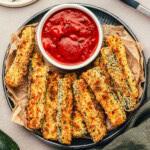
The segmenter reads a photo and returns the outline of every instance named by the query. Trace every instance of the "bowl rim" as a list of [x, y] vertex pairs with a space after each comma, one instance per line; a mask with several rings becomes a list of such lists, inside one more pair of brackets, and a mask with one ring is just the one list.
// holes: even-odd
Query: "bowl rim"
[[[53, 65], [59, 68], [67, 70], [73, 70], [81, 68], [88, 65], [89, 64], [96, 58], [100, 51], [103, 41], [103, 31], [102, 26], [100, 22], [94, 13], [85, 7], [81, 5], [77, 4], [62, 4], [54, 7], [45, 14], [39, 24], [37, 31], [37, 42], [40, 50], [42, 54], [48, 61], [49, 62]], [[84, 12], [92, 18], [96, 25], [97, 26], [99, 38], [98, 43], [96, 49], [93, 53], [88, 59], [84, 61], [79, 64], [72, 65], [68, 65], [62, 64], [58, 62], [53, 59], [46, 53], [41, 40], [41, 33], [43, 29], [43, 26], [49, 17], [56, 12], [60, 10], [64, 9], [66, 8], [73, 8], [78, 9]]]

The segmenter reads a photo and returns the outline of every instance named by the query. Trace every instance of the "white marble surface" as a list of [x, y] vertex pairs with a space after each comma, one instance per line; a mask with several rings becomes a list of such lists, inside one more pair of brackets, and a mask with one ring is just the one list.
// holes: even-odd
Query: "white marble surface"
[[[6, 50], [7, 47], [10, 40], [10, 34], [16, 31], [26, 20], [37, 12], [47, 7], [57, 4], [71, 2], [81, 2], [81, 0], [46, 0], [39, 0], [39, 1], [29, 6], [28, 6], [21, 8], [8, 8], [0, 6], [0, 74], [3, 74], [2, 73], [2, 66], [4, 57]], [[146, 61], [150, 56], [150, 18], [149, 18], [138, 12], [134, 9], [124, 4], [118, 0], [82, 0], [82, 3], [86, 3], [98, 6], [108, 10], [109, 11], [113, 13], [123, 20], [134, 32], [138, 38], [145, 46], [144, 51], [146, 57]], [[18, 144], [19, 145], [21, 150], [48, 150], [55, 149], [45, 144], [33, 136], [22, 127], [18, 125], [13, 123], [10, 121], [11, 113], [5, 98], [2, 85], [2, 76], [0, 75], [0, 129], [1, 129], [11, 136]], [[148, 0], [139, 0], [142, 4], [150, 8], [150, 1]]]

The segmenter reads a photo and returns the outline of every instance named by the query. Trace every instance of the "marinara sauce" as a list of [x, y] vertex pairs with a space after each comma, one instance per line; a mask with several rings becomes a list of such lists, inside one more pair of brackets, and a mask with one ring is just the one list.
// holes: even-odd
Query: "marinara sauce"
[[43, 27], [42, 32], [42, 43], [45, 50], [48, 55], [53, 59], [58, 62], [62, 64], [70, 65], [79, 64], [83, 62], [89, 58], [95, 51], [97, 47], [99, 38], [98, 29], [95, 23], [91, 17], [87, 14], [80, 10], [72, 8], [67, 8], [69, 9], [63, 9], [51, 15], [46, 21]]

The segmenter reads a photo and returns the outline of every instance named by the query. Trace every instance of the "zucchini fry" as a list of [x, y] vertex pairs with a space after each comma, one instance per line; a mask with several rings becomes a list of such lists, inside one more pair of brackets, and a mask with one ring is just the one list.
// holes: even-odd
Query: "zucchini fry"
[[29, 68], [30, 68], [29, 75], [29, 80], [28, 95], [29, 99], [27, 111], [27, 127], [31, 129], [37, 129], [41, 128], [42, 123], [44, 115], [44, 111], [45, 95], [46, 91], [47, 77], [47, 68], [44, 64], [43, 61], [42, 56], [36, 53], [34, 53], [32, 58], [31, 61]]
[[96, 67], [92, 69], [87, 71], [88, 72], [83, 73], [81, 77], [86, 81], [94, 93], [96, 97], [96, 99], [101, 105], [105, 111], [105, 112], [113, 125], [114, 126], [118, 126], [125, 122], [126, 120], [126, 114], [122, 107], [121, 103], [120, 102], [115, 94], [112, 90], [107, 80], [107, 77], [104, 75], [101, 67]]
[[129, 67], [126, 55], [126, 49], [123, 43], [120, 39], [119, 35], [117, 34], [109, 36], [106, 37], [106, 44], [111, 47], [113, 48], [113, 52], [114, 52], [119, 62], [123, 66], [123, 70], [126, 77], [129, 83], [131, 89], [133, 93], [132, 93], [134, 98], [137, 99], [138, 97], [138, 90], [136, 86], [136, 82], [133, 74], [130, 68]]
[[101, 119], [100, 113], [95, 109], [94, 104], [92, 100], [90, 92], [87, 87], [87, 86], [83, 80], [81, 78], [80, 80], [76, 80], [73, 85], [73, 92], [74, 90], [75, 99], [77, 103], [77, 105], [81, 113], [86, 124], [87, 129], [94, 142], [97, 142], [101, 140], [107, 133], [106, 127], [104, 123]]
[[128, 81], [124, 75], [123, 71], [123, 67], [120, 64], [116, 56], [113, 52], [112, 48], [108, 47], [106, 48], [104, 48], [100, 51], [102, 52], [102, 56], [107, 67], [109, 73], [112, 79], [114, 88], [115, 89], [120, 100], [126, 111], [130, 111], [134, 109], [136, 106], [136, 100], [134, 96], [132, 94], [132, 90], [130, 86]]
[[73, 101], [73, 97], [71, 84], [71, 80], [66, 78], [62, 79], [59, 79], [58, 82], [58, 100], [57, 113], [56, 117], [57, 123], [58, 141], [64, 144], [71, 144], [72, 136], [72, 117]]
[[47, 88], [45, 102], [45, 115], [43, 124], [42, 128], [43, 132], [43, 137], [46, 139], [57, 140], [57, 128], [56, 115], [58, 100], [58, 79], [62, 78], [60, 74], [56, 72], [57, 73], [54, 73], [48, 76], [48, 79]]
[[[86, 127], [83, 119], [80, 112], [79, 111], [76, 105], [76, 103], [74, 99], [73, 108], [73, 120], [72, 127], [73, 125], [72, 129], [73, 133], [73, 137], [82, 137], [86, 135], [87, 133]], [[72, 82], [73, 84], [76, 79], [77, 79], [77, 75], [74, 73], [69, 73], [65, 75], [65, 78], [69, 78]]]
[[29, 61], [30, 56], [33, 50], [35, 43], [34, 41], [35, 35], [34, 27], [27, 27], [23, 30], [22, 34], [22, 38], [23, 42], [22, 43], [18, 48], [16, 54], [16, 56], [11, 66], [6, 74], [5, 79], [6, 84], [12, 87], [17, 87], [23, 83], [24, 78], [23, 78], [27, 73]]

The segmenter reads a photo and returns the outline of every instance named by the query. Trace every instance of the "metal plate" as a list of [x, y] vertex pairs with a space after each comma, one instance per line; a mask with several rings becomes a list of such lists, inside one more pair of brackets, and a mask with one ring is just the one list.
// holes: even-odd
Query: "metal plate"
[[[76, 139], [74, 138], [71, 145], [64, 145], [56, 141], [46, 140], [41, 136], [30, 131], [31, 133], [40, 139], [44, 142], [53, 146], [61, 148], [69, 149], [73, 149], [88, 148], [98, 145], [103, 145], [107, 142], [114, 138], [124, 131], [127, 126], [133, 117], [136, 112], [141, 106], [144, 100], [145, 93], [146, 87], [146, 81], [142, 84], [144, 90], [141, 98], [140, 99], [140, 104], [138, 107], [123, 125], [114, 130], [109, 132], [107, 136], [102, 140], [97, 143], [93, 143], [93, 141], [89, 139], [85, 139], [81, 138]], [[136, 41], [138, 41], [137, 37], [135, 35], [127, 25], [120, 19], [116, 16], [106, 10], [105, 10], [101, 8], [89, 5], [83, 4], [81, 4], [89, 9], [98, 17], [99, 21], [103, 24], [120, 25], [124, 26], [124, 27], [134, 39]], [[33, 16], [22, 25], [23, 26], [29, 24], [35, 23], [40, 21], [45, 13], [53, 7], [50, 7], [39, 12]], [[12, 111], [13, 108], [13, 105], [10, 99], [7, 94], [7, 89], [4, 83], [5, 71], [4, 73], [5, 67], [5, 61], [7, 57], [7, 52], [4, 59], [3, 67], [3, 71], [2, 75], [3, 79], [2, 79], [5, 95], [8, 103]], [[144, 67], [143, 65], [145, 76], [145, 80], [146, 78], [146, 65], [145, 60], [144, 53], [142, 53], [144, 60]]]

